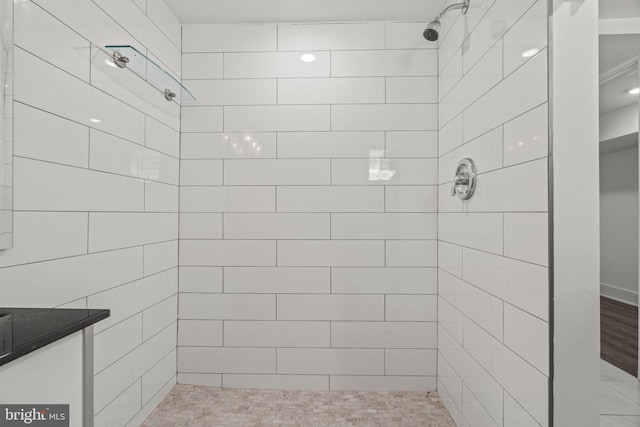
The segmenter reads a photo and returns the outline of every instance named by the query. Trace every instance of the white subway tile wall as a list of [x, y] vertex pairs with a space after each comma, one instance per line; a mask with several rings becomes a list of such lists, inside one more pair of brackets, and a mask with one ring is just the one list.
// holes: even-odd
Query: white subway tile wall
[[[220, 25], [187, 25], [183, 27], [183, 83], [194, 91], [199, 104], [182, 108], [179, 340], [178, 373], [179, 382], [232, 387], [297, 389], [432, 390], [436, 387], [437, 333], [437, 187], [438, 183], [437, 102], [437, 47], [420, 38], [422, 23], [360, 23], [354, 24]], [[302, 62], [302, 54], [313, 54], [316, 61]]]
[[[466, 16], [451, 14], [446, 17], [439, 49], [439, 114], [438, 313], [438, 390], [458, 426], [548, 426], [549, 370], [548, 191], [547, 2], [543, 0], [478, 0]], [[465, 156], [476, 160], [479, 176], [476, 196], [465, 202], [450, 197], [449, 191], [456, 164]]]
[[[5, 305], [111, 308], [112, 316], [95, 328], [95, 406], [97, 426], [138, 425], [176, 382], [227, 387], [344, 390], [439, 390], [457, 425], [548, 425], [548, 186], [547, 2], [543, 0], [479, 0], [466, 16], [446, 15], [438, 48], [419, 36], [425, 23], [189, 25], [182, 27], [161, 0], [76, 0], [71, 8], [64, 0], [33, 0], [15, 8], [15, 248], [0, 257], [0, 281]], [[108, 44], [131, 44], [149, 55], [193, 91], [198, 101], [179, 108], [123, 71], [105, 69], [101, 48]], [[455, 164], [468, 155], [477, 161], [480, 176], [477, 197], [464, 203], [447, 196]], [[314, 62], [302, 62], [302, 54], [313, 54]]]
[[[178, 277], [178, 241], [180, 108], [124, 69], [105, 73], [105, 55], [98, 50], [108, 44], [129, 44], [149, 55], [178, 78], [182, 67], [180, 23], [161, 0], [74, 1], [72, 5], [64, 0], [39, 0], [15, 4], [15, 248], [0, 255], [0, 291], [5, 306], [102, 308], [111, 309], [111, 317], [95, 326], [95, 426], [139, 425], [176, 382]], [[206, 58], [207, 72], [216, 73], [216, 57]], [[188, 178], [195, 168], [184, 168]], [[190, 286], [198, 286], [195, 274]]]

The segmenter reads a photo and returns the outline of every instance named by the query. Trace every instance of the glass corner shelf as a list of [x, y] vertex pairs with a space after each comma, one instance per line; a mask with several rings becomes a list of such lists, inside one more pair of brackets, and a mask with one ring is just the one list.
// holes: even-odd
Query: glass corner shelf
[[178, 104], [193, 102], [197, 99], [175, 78], [147, 56], [130, 45], [107, 45], [104, 47], [112, 52], [105, 52], [112, 57], [113, 64], [120, 68], [126, 68], [158, 90], [168, 101], [172, 101]]

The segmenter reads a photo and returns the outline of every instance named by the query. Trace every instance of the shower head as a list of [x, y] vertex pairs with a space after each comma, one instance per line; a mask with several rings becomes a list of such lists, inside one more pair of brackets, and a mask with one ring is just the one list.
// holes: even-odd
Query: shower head
[[440, 18], [438, 17], [429, 23], [425, 29], [423, 33], [424, 38], [429, 41], [437, 41], [438, 39], [441, 28]]
[[428, 23], [423, 33], [424, 38], [429, 41], [438, 41], [439, 35], [441, 28], [441, 20], [444, 15], [449, 11], [454, 10], [461, 9], [462, 13], [466, 14], [469, 8], [470, 0], [463, 0], [463, 2], [450, 5], [446, 7], [444, 11], [434, 18], [434, 20]]

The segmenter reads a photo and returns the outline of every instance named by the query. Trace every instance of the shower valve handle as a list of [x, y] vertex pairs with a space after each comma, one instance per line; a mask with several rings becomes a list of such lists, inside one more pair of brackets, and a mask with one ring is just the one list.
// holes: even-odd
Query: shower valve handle
[[468, 173], [459, 173], [454, 179], [451, 189], [451, 196], [455, 196], [457, 194], [461, 194], [467, 191], [467, 189], [469, 186], [470, 179]]
[[451, 196], [460, 198], [462, 200], [469, 200], [473, 195], [475, 191], [477, 178], [475, 164], [471, 158], [465, 158], [457, 165], [455, 174], [451, 188]]

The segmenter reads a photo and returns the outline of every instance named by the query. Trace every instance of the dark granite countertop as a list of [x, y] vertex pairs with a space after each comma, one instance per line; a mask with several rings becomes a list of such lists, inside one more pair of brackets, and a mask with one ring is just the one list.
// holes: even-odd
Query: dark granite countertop
[[97, 322], [110, 316], [110, 310], [88, 309], [57, 309], [35, 308], [0, 308], [0, 367], [31, 352], [92, 325]]

